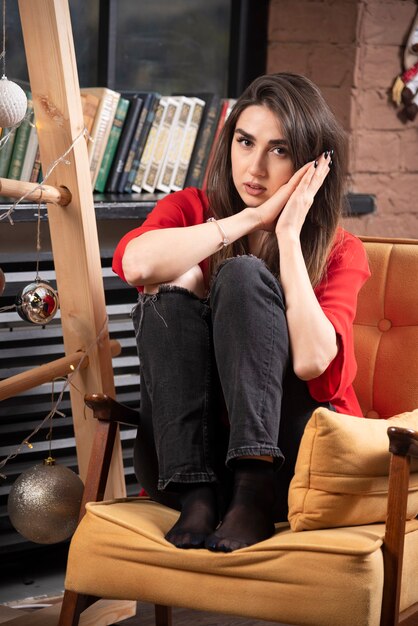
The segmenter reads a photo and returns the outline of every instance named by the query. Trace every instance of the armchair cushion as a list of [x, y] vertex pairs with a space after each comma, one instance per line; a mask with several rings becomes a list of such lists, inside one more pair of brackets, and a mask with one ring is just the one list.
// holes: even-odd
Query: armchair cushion
[[[277, 524], [274, 536], [262, 542], [229, 554], [217, 553], [204, 550], [181, 550], [166, 541], [164, 535], [179, 517], [176, 511], [142, 498], [88, 504], [86, 514], [77, 529], [71, 543], [65, 585], [67, 589], [102, 597], [138, 600], [170, 606], [180, 606], [306, 626], [352, 626], [356, 624], [379, 626], [382, 595], [383, 563], [381, 548], [385, 529], [384, 524], [339, 528], [293, 533], [286, 524]], [[403, 568], [405, 584], [402, 589], [401, 607], [405, 608], [418, 601], [418, 588], [414, 574], [418, 557], [418, 520], [412, 520], [407, 523], [406, 547]]]
[[[311, 530], [336, 527], [361, 525], [386, 521], [386, 514], [390, 457], [387, 430], [390, 424], [418, 430], [418, 409], [398, 415], [386, 420], [362, 418], [339, 414], [321, 407], [314, 412], [307, 425], [301, 441], [295, 472], [289, 491], [289, 521], [293, 531]], [[418, 463], [412, 459], [407, 518], [412, 519], [418, 514]]]

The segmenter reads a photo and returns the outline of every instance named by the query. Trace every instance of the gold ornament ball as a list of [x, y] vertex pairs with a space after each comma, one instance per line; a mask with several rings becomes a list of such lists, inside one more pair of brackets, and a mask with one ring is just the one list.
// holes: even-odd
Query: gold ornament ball
[[0, 81], [0, 127], [5, 128], [10, 128], [20, 123], [25, 116], [27, 108], [27, 98], [25, 93], [21, 87], [14, 82], [8, 80], [6, 76], [3, 75]]
[[5, 289], [6, 281], [4, 273], [2, 269], [0, 267], [0, 296], [2, 296]]
[[57, 292], [51, 286], [47, 281], [38, 280], [25, 286], [18, 294], [15, 302], [17, 312], [22, 319], [31, 323], [43, 325], [47, 324], [55, 315], [59, 307], [59, 301]]
[[17, 479], [13, 485], [8, 498], [8, 515], [15, 529], [25, 538], [33, 542], [41, 544], [52, 544], [64, 541], [72, 535], [77, 525], [83, 490], [83, 484], [80, 478], [69, 468], [56, 464], [53, 459], [46, 459], [43, 464], [36, 465], [22, 473]]

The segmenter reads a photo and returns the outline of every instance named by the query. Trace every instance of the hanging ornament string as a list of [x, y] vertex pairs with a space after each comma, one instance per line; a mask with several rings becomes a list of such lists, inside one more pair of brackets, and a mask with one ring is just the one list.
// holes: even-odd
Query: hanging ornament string
[[2, 75], [5, 76], [6, 74], [6, 0], [3, 0], [2, 5], [2, 17], [3, 21], [2, 26], [2, 52], [0, 57], [2, 60], [2, 69], [3, 67]]
[[42, 195], [38, 202], [37, 225], [37, 229], [36, 252], [36, 272], [35, 281], [40, 281], [39, 270], [40, 261], [41, 245], [41, 205]]
[[2, 31], [3, 29], [2, 46], [2, 57], [3, 75], [6, 75], [6, 0], [3, 0], [2, 5], [3, 22], [3, 26]]
[[[52, 459], [52, 443], [53, 421], [53, 417], [52, 410], [49, 415], [49, 419], [50, 423], [49, 426], [49, 430], [46, 436], [49, 444], [49, 456], [48, 458]], [[55, 406], [54, 399], [55, 395], [55, 391], [54, 387], [55, 383], [58, 379], [52, 380], [51, 399], [51, 406]], [[59, 415], [62, 417], [66, 417], [65, 414], [56, 409], [55, 415]]]
[[16, 304], [11, 304], [13, 305], [3, 306], [5, 307], [0, 307], [0, 313], [9, 311], [16, 310]]
[[11, 216], [18, 204], [19, 204], [35, 191], [38, 189], [42, 189], [43, 184], [47, 181], [53, 171], [61, 163], [68, 165], [71, 163], [66, 158], [80, 138], [86, 137], [90, 140], [92, 140], [87, 128], [84, 127], [74, 140], [67, 150], [59, 157], [54, 161], [47, 171], [42, 180], [42, 181], [14, 202], [4, 213], [0, 214], [0, 221], [8, 219], [12, 226], [14, 223]]
[[[84, 362], [92, 350], [99, 344], [103, 337], [107, 332], [108, 316], [94, 341], [89, 345], [76, 367], [71, 366], [72, 372], [64, 379], [65, 381], [56, 401], [49, 412], [45, 417], [35, 428], [18, 446], [18, 447], [0, 462], [0, 470], [12, 459], [14, 459], [21, 451], [24, 446], [31, 448], [33, 448], [31, 440], [46, 423], [53, 418], [55, 414], [64, 415], [57, 410], [69, 385], [71, 385], [76, 389], [77, 389], [72, 381], [74, 377], [80, 370]], [[5, 479], [8, 477], [0, 472], [0, 478]]]

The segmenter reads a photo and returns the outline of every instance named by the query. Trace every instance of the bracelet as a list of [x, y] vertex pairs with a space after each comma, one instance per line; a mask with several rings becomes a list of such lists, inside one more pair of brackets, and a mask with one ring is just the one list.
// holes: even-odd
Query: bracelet
[[214, 217], [207, 218], [207, 222], [214, 222], [217, 227], [222, 237], [222, 245], [223, 247], [227, 247], [230, 243], [230, 241], [221, 225], [219, 223]]

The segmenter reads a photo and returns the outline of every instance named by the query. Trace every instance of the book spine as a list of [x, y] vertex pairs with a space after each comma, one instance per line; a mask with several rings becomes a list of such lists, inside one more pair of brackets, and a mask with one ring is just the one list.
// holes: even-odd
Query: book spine
[[173, 98], [167, 98], [167, 106], [160, 125], [158, 136], [153, 154], [144, 180], [143, 189], [151, 193], [155, 191], [156, 186], [160, 170], [164, 161], [166, 153], [169, 143], [174, 121], [179, 107], [179, 101]]
[[129, 109], [122, 132], [114, 161], [111, 168], [106, 189], [107, 191], [112, 193], [117, 191], [120, 179], [128, 154], [143, 103], [143, 99], [136, 95], [131, 98]]
[[90, 154], [90, 168], [92, 184], [94, 186], [98, 173], [101, 161], [113, 121], [120, 94], [108, 93], [103, 96], [103, 102], [99, 112], [99, 118], [97, 121], [97, 129], [94, 134], [94, 142], [93, 142]]
[[204, 175], [209, 157], [210, 149], [214, 139], [217, 125], [220, 114], [220, 100], [218, 96], [214, 96], [208, 107], [205, 118], [199, 131], [191, 159], [185, 183], [185, 187], [200, 187], [203, 183]]
[[132, 186], [132, 190], [139, 193], [142, 189], [142, 186], [145, 174], [147, 170], [148, 164], [153, 153], [157, 137], [159, 127], [167, 102], [165, 97], [162, 97], [159, 101], [156, 112], [144, 149], [143, 153], [135, 179], [134, 183]]
[[14, 144], [16, 136], [16, 130], [3, 129], [2, 136], [3, 140], [8, 134], [9, 137], [2, 147], [0, 151], [0, 177], [7, 177]]
[[206, 168], [204, 172], [203, 179], [202, 188], [206, 190], [207, 182], [207, 178], [209, 166], [211, 165], [217, 145], [220, 133], [222, 129], [226, 119], [229, 106], [229, 99], [223, 99], [221, 105], [221, 110], [217, 125], [213, 142], [210, 151]]
[[131, 168], [129, 172], [125, 188], [125, 192], [132, 192], [136, 177], [147, 140], [155, 117], [160, 99], [159, 95], [151, 93], [144, 123], [139, 139], [138, 144]]
[[193, 109], [193, 101], [189, 98], [184, 97], [180, 99], [180, 106], [178, 118], [173, 122], [174, 126], [166, 156], [156, 187], [158, 189], [168, 194], [171, 190], [171, 182], [180, 152], [183, 139], [186, 127]]
[[115, 116], [109, 136], [96, 181], [95, 190], [99, 192], [104, 192], [110, 169], [116, 153], [118, 143], [122, 132], [122, 128], [126, 117], [129, 106], [129, 100], [124, 98], [120, 98], [116, 111]]
[[27, 145], [21, 172], [20, 179], [22, 181], [29, 181], [31, 176], [39, 144], [38, 139], [37, 130], [35, 124], [32, 124]]
[[16, 133], [16, 137], [10, 162], [9, 170], [7, 176], [9, 179], [20, 180], [20, 177], [31, 128], [33, 115], [33, 103], [31, 94], [27, 91], [27, 111], [24, 119], [18, 128]]
[[81, 95], [82, 100], [82, 104], [83, 118], [84, 124], [89, 134], [91, 134], [93, 127], [96, 114], [98, 109], [100, 99], [96, 95], [86, 93]]
[[124, 193], [127, 185], [129, 174], [132, 168], [134, 159], [138, 148], [140, 138], [145, 121], [149, 111], [150, 101], [150, 92], [144, 96], [144, 100], [136, 127], [132, 139], [124, 166], [120, 176], [117, 191], [120, 193]]
[[205, 103], [202, 99], [195, 98], [195, 106], [191, 120], [187, 128], [178, 165], [174, 175], [174, 179], [172, 185], [172, 190], [175, 191], [183, 189], [187, 174], [193, 149], [196, 139], [204, 108]]
[[30, 182], [38, 182], [40, 174], [41, 166], [40, 152], [39, 145], [38, 146], [30, 179]]

